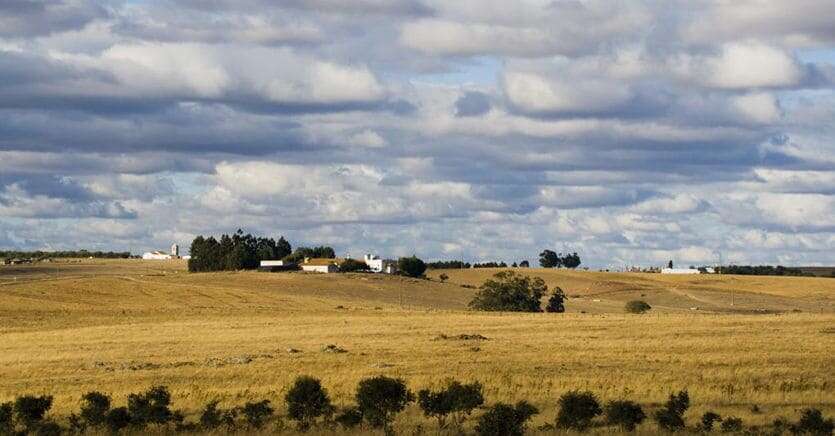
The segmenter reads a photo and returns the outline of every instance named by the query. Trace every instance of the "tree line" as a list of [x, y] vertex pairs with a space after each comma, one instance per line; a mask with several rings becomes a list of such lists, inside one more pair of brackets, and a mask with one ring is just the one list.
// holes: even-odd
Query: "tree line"
[[315, 258], [335, 258], [335, 250], [328, 246], [306, 247], [299, 247], [293, 250], [291, 244], [282, 236], [276, 239], [245, 234], [240, 229], [231, 235], [224, 234], [218, 239], [212, 236], [206, 237], [199, 235], [192, 242], [190, 249], [191, 257], [188, 262], [188, 269], [192, 272], [225, 271], [233, 270], [254, 269], [258, 268], [261, 260], [273, 260], [280, 259], [290, 262], [302, 262], [306, 257]]
[[540, 253], [539, 263], [544, 268], [559, 268], [563, 267], [573, 269], [577, 268], [581, 263], [580, 257], [576, 252], [568, 254], [557, 253], [552, 250], [546, 249]]
[[[465, 424], [476, 410], [481, 410], [472, 428], [477, 436], [521, 436], [526, 432], [531, 418], [542, 412], [526, 400], [512, 404], [498, 402], [486, 407], [483, 386], [478, 382], [463, 383], [449, 378], [439, 390], [421, 389], [416, 396], [402, 379], [380, 375], [360, 380], [354, 394], [354, 404], [337, 408], [328, 391], [317, 378], [303, 375], [296, 378], [283, 395], [284, 414], [278, 414], [271, 400], [250, 401], [238, 406], [223, 408], [218, 400], [212, 400], [203, 407], [196, 421], [188, 420], [182, 410], [172, 409], [172, 396], [166, 386], [155, 386], [144, 392], [129, 394], [125, 406], [114, 406], [111, 396], [92, 390], [81, 397], [79, 414], [73, 413], [66, 419], [67, 427], [47, 415], [53, 404], [53, 396], [18, 396], [14, 401], [0, 404], [0, 434], [21, 435], [102, 434], [141, 434], [146, 431], [162, 434], [177, 432], [196, 433], [283, 433], [287, 428], [286, 419], [294, 423], [296, 431], [305, 432], [314, 429], [331, 432], [338, 427], [348, 430], [359, 428], [363, 434], [378, 428], [388, 435], [395, 434], [395, 419], [410, 403], [416, 403], [425, 417], [434, 420], [440, 433], [467, 434]], [[800, 418], [795, 422], [779, 417], [765, 428], [753, 426], [746, 428], [741, 418], [721, 415], [711, 410], [704, 412], [698, 422], [689, 427], [684, 415], [692, 404], [687, 390], [671, 393], [667, 401], [649, 413], [641, 404], [622, 397], [602, 403], [592, 391], [570, 390], [559, 397], [553, 420], [535, 428], [540, 432], [552, 432], [557, 429], [581, 433], [593, 428], [631, 432], [651, 417], [658, 431], [665, 434], [686, 431], [701, 434], [712, 432], [717, 425], [723, 433], [735, 433], [783, 435], [787, 432], [796, 435], [831, 435], [835, 424], [817, 408], [806, 408], [800, 411]]]
[[84, 249], [80, 250], [48, 251], [22, 251], [16, 250], [0, 251], [0, 258], [29, 258], [34, 259], [57, 258], [87, 258], [91, 257], [96, 258], [119, 259], [127, 259], [132, 257], [131, 252], [95, 251], [90, 251]]

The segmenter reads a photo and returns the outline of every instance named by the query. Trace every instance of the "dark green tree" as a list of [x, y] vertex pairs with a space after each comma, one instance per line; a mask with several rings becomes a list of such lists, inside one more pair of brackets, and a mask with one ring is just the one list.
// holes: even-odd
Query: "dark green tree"
[[403, 274], [410, 277], [421, 277], [427, 269], [427, 265], [419, 258], [414, 255], [410, 257], [401, 257], [398, 261], [398, 270]]
[[383, 428], [389, 435], [392, 431], [391, 425], [395, 416], [405, 408], [407, 404], [414, 401], [414, 395], [408, 389], [404, 381], [400, 379], [391, 378], [384, 376], [371, 377], [360, 381], [355, 397], [358, 407], [366, 421], [373, 428]]
[[546, 268], [556, 268], [561, 266], [561, 260], [557, 253], [551, 250], [545, 249], [540, 253], [540, 257], [539, 261], [541, 267]]
[[483, 283], [474, 297], [469, 303], [469, 307], [474, 310], [493, 311], [540, 312], [540, 300], [547, 292], [547, 287], [542, 279], [537, 277], [532, 278], [512, 271], [501, 271]]
[[321, 386], [321, 382], [315, 378], [307, 376], [300, 376], [296, 380], [285, 396], [285, 402], [287, 406], [288, 414], [291, 419], [298, 422], [298, 429], [301, 431], [306, 431], [315, 423], [318, 418], [331, 416], [334, 412], [334, 408], [331, 403], [326, 390]]

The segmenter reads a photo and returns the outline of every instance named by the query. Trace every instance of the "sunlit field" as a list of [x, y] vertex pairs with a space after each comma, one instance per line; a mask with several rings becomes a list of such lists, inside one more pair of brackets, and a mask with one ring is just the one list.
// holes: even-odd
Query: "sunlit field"
[[[672, 277], [659, 275], [529, 270], [525, 273], [542, 276], [550, 286], [561, 286], [569, 296], [566, 314], [487, 314], [466, 311], [466, 305], [479, 283], [497, 270], [447, 270], [447, 283], [438, 281], [439, 271], [430, 271], [428, 280], [361, 274], [327, 275], [257, 272], [188, 274], [178, 261], [86, 261], [0, 268], [0, 403], [23, 393], [55, 395], [54, 416], [62, 416], [76, 410], [82, 393], [95, 389], [111, 393], [118, 404], [129, 394], [159, 383], [171, 388], [175, 406], [193, 417], [205, 403], [215, 398], [230, 406], [248, 400], [271, 399], [281, 414], [284, 390], [298, 374], [320, 377], [338, 405], [348, 405], [360, 378], [381, 374], [405, 378], [412, 390], [440, 386], [447, 378], [484, 383], [486, 402], [528, 400], [543, 412], [534, 418], [533, 427], [554, 420], [557, 398], [569, 389], [591, 389], [603, 400], [628, 398], [652, 409], [673, 391], [688, 388], [693, 405], [686, 416], [692, 422], [708, 408], [742, 417], [748, 425], [768, 424], [778, 415], [794, 417], [800, 408], [813, 405], [831, 416], [835, 411], [835, 279], [725, 276]], [[434, 427], [413, 404], [395, 422], [399, 430]], [[647, 300], [654, 308], [645, 315], [623, 314], [624, 302], [637, 298]], [[330, 343], [345, 350], [345, 354], [322, 351]], [[484, 339], [460, 339], [460, 334], [481, 335]], [[642, 426], [647, 433], [656, 427], [649, 421]]]

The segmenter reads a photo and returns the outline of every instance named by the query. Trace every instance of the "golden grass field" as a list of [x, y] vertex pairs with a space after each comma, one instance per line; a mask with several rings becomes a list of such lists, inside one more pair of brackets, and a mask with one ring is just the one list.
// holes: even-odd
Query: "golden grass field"
[[[228, 407], [249, 400], [271, 399], [281, 413], [284, 390], [298, 374], [319, 376], [338, 406], [350, 404], [357, 381], [364, 377], [383, 374], [405, 378], [412, 390], [440, 386], [446, 377], [483, 382], [487, 402], [529, 400], [543, 412], [533, 420], [533, 427], [554, 419], [557, 398], [568, 389], [590, 389], [603, 400], [629, 398], [651, 408], [664, 401], [670, 391], [688, 388], [693, 406], [686, 416], [692, 424], [707, 409], [742, 417], [748, 425], [769, 423], [779, 415], [795, 418], [800, 407], [816, 406], [829, 416], [835, 414], [835, 279], [727, 276], [680, 276], [529, 269], [524, 272], [543, 277], [550, 286], [559, 285], [570, 296], [565, 314], [509, 314], [468, 312], [465, 307], [475, 290], [461, 285], [477, 285], [498, 270], [461, 270], [429, 271], [430, 281], [365, 274], [330, 275], [244, 272], [189, 274], [181, 261], [88, 260], [0, 268], [0, 403], [23, 393], [55, 395], [54, 416], [77, 410], [81, 393], [95, 389], [110, 393], [120, 405], [127, 395], [160, 383], [170, 387], [175, 404], [193, 417], [202, 405], [215, 397]], [[398, 417], [397, 428], [407, 435], [418, 425], [433, 430], [435, 422], [423, 418], [415, 405]], [[646, 315], [623, 314], [623, 303], [636, 297], [648, 301], [654, 309]], [[461, 334], [481, 334], [488, 340], [438, 339]], [[342, 354], [324, 353], [321, 348], [332, 343], [349, 351]], [[446, 284], [436, 280], [441, 271], [450, 277]], [[655, 424], [647, 422], [642, 431], [652, 433]], [[761, 413], [750, 411], [756, 403]]]

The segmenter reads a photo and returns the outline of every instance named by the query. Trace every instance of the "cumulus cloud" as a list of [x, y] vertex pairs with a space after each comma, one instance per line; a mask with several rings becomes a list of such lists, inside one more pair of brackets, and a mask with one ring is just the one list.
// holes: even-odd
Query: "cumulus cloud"
[[581, 252], [586, 264], [597, 267], [666, 262], [712, 263], [720, 250], [735, 262], [834, 263], [835, 230], [835, 151], [833, 147], [835, 107], [832, 7], [827, 2], [800, 0], [790, 7], [768, 0], [660, 2], [625, 1], [378, 0], [163, 0], [120, 2], [24, 0], [0, 3], [0, 246], [147, 250], [189, 241], [194, 235], [245, 230], [272, 235], [283, 234], [297, 243], [331, 243], [340, 252], [376, 251], [388, 256], [463, 257], [469, 260], [531, 260], [544, 247]]

